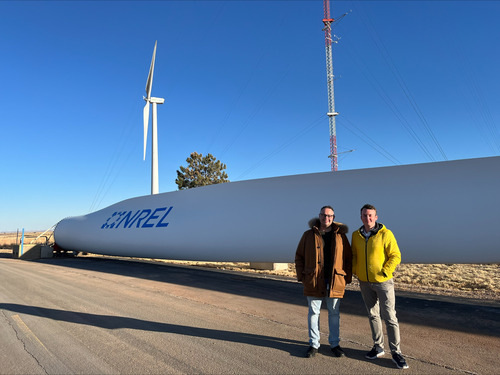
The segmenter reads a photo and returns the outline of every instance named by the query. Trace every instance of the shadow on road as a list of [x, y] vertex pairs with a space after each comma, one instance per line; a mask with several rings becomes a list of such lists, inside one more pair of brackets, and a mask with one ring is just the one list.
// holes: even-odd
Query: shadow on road
[[304, 342], [277, 337], [251, 334], [242, 332], [238, 332], [218, 330], [203, 328], [150, 321], [126, 317], [107, 315], [94, 314], [23, 305], [7, 303], [0, 303], [0, 309], [10, 311], [16, 313], [48, 318], [54, 320], [103, 328], [111, 330], [118, 329], [131, 329], [135, 330], [160, 332], [187, 336], [200, 337], [210, 339], [253, 345], [281, 350], [289, 353], [293, 356], [304, 357]]
[[[54, 265], [114, 274], [203, 289], [261, 299], [306, 306], [306, 300], [302, 293], [302, 285], [289, 279], [270, 278], [260, 275], [246, 274], [238, 272], [227, 272], [191, 267], [113, 258], [56, 258], [36, 261]], [[408, 297], [396, 296], [399, 322], [404, 323], [477, 334], [493, 336], [500, 336], [500, 308]], [[366, 316], [366, 311], [359, 291], [347, 291], [341, 303], [341, 313], [362, 316]]]

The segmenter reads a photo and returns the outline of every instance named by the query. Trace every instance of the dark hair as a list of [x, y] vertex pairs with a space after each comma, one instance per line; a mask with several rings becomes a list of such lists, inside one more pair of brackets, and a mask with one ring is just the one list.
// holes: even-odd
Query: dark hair
[[329, 206], [331, 205], [325, 205], [327, 206], [323, 206], [320, 210], [320, 212], [325, 209], [327, 208], [332, 210], [333, 211], [334, 211], [333, 207]]
[[377, 213], [377, 209], [372, 205], [370, 204], [366, 204], [361, 208], [360, 213], [361, 211], [361, 214], [364, 209], [371, 210], [375, 210], [376, 214]]

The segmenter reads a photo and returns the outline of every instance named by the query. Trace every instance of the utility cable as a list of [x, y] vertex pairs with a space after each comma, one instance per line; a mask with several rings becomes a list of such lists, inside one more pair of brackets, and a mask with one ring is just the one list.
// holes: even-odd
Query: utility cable
[[[121, 156], [126, 145], [125, 141], [130, 139], [132, 131], [135, 127], [135, 123], [132, 118], [132, 112], [136, 110], [132, 106], [129, 111], [128, 120], [126, 126], [123, 127], [112, 155], [108, 160], [108, 163], [103, 176], [95, 194], [89, 209], [89, 212], [96, 210], [99, 206], [107, 192], [116, 178], [116, 173], [117, 164], [121, 162], [121, 169], [125, 163], [125, 161]], [[109, 182], [113, 173], [115, 176], [111, 182]], [[129, 157], [132, 151], [129, 146]]]
[[361, 17], [362, 21], [367, 29], [369, 35], [385, 61], [403, 92], [408, 101], [422, 123], [427, 133], [445, 160], [448, 160], [447, 156], [433, 132], [423, 113], [420, 109], [393, 61], [377, 31], [377, 30], [370, 21], [368, 17], [368, 19]]
[[397, 165], [401, 165], [400, 161], [382, 146], [375, 141], [374, 139], [367, 135], [367, 133], [359, 128], [352, 122], [345, 118], [345, 116], [341, 116], [343, 117], [339, 119], [342, 125], [343, 124], [345, 129], [346, 129], [359, 138], [365, 143], [372, 148], [381, 155], [392, 163]]
[[233, 145], [236, 141], [241, 135], [248, 127], [251, 123], [251, 122], [269, 100], [271, 96], [281, 83], [286, 77], [288, 73], [288, 68], [282, 75], [272, 88], [268, 89], [267, 93], [263, 96], [261, 100], [243, 123], [243, 125], [238, 132], [222, 151], [220, 156], [222, 157]]
[[247, 169], [238, 176], [236, 180], [239, 180], [250, 173], [270, 159], [285, 149], [290, 145], [306, 134], [314, 128], [323, 123], [324, 118], [325, 119], [326, 115], [322, 115], [316, 119], [311, 122], [305, 127], [299, 131], [299, 132], [276, 148], [252, 166]]

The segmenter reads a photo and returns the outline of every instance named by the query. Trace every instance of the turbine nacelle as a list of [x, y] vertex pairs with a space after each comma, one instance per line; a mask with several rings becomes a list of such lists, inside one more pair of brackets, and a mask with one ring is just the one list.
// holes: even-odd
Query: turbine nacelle
[[149, 98], [143, 98], [147, 101], [149, 101], [149, 103], [156, 104], [163, 104], [165, 101], [165, 99], [163, 98], [150, 97], [152, 98], [147, 99]]

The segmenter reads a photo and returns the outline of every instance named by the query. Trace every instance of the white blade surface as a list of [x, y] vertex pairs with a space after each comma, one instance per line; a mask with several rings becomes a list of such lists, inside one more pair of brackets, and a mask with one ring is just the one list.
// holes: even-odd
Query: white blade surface
[[[496, 157], [352, 170], [295, 175], [225, 183], [129, 199], [84, 216], [66, 218], [58, 223], [54, 233], [56, 243], [64, 249], [131, 257], [237, 262], [293, 262], [295, 249], [302, 233], [308, 229], [307, 221], [327, 202], [334, 201], [336, 214], [353, 232], [361, 226], [359, 207], [366, 202], [375, 202], [380, 211], [380, 219], [395, 235], [405, 263], [500, 263], [498, 237], [491, 235], [492, 223], [498, 222], [498, 215], [491, 205], [498, 205], [500, 184], [500, 166], [500, 156]], [[240, 206], [243, 199], [245, 203], [245, 226], [239, 220], [228, 220], [234, 213], [234, 207]], [[456, 233], [457, 228], [464, 228], [464, 212], [467, 212], [467, 223], [473, 223], [474, 230], [462, 230], [459, 236], [446, 236], [441, 233]], [[363, 181], [368, 181], [378, 189], [367, 189]], [[342, 199], [331, 199], [333, 190]], [[197, 228], [195, 237], [191, 228]], [[275, 220], [277, 216], [287, 220]]]
[[151, 97], [151, 93], [153, 80], [154, 66], [155, 62], [155, 57], [156, 51], [157, 41], [155, 41], [155, 45], [154, 49], [151, 63], [147, 81], [145, 90], [146, 90], [147, 95], [147, 99], [149, 99]]

